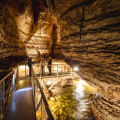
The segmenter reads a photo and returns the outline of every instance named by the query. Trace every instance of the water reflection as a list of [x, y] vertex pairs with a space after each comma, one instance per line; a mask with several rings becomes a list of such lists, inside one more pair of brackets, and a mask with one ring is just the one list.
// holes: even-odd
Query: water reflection
[[84, 118], [85, 120], [84, 116], [85, 117], [90, 115], [86, 115], [87, 113], [87, 109], [89, 104], [89, 100], [86, 98], [85, 93], [85, 89], [82, 84], [84, 83], [82, 82], [84, 81], [80, 80], [76, 87], [76, 88], [73, 93], [73, 94], [75, 97], [76, 101], [78, 101], [77, 104], [76, 109], [77, 111], [75, 115], [74, 114], [74, 118], [79, 120]]
[[78, 100], [84, 98], [85, 95], [84, 92], [85, 89], [80, 81], [79, 81], [77, 86], [76, 84], [76, 89], [74, 90], [73, 95], [75, 96], [76, 100]]
[[[91, 111], [90, 104], [89, 105], [90, 101], [89, 93], [91, 93], [91, 87], [87, 87], [87, 83], [83, 82], [85, 81], [79, 80], [74, 80], [75, 85], [74, 86], [70, 86], [62, 88], [59, 88], [58, 95], [57, 93], [54, 97], [54, 92], [53, 93], [53, 97], [50, 97], [49, 104], [53, 114], [55, 116], [56, 120], [93, 120], [92, 109]], [[58, 90], [57, 87], [54, 91], [56, 91]]]

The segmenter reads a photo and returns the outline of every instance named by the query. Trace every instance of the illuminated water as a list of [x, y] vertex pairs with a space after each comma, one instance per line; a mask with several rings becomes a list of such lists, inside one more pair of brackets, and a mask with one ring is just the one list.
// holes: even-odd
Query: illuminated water
[[74, 81], [75, 85], [73, 86], [71, 86], [62, 88], [58, 87], [53, 90], [53, 97], [50, 97], [49, 104], [53, 114], [55, 116], [56, 120], [92, 120], [94, 119], [90, 105], [90, 99], [89, 94], [92, 92], [96, 92], [96, 90], [94, 90], [89, 86], [86, 84], [82, 84], [82, 82], [76, 80]]

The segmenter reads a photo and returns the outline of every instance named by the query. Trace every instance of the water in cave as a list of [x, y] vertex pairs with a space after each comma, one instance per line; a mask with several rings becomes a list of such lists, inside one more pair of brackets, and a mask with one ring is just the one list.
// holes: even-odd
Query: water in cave
[[49, 98], [49, 104], [53, 114], [56, 119], [57, 120], [93, 120], [94, 118], [91, 107], [90, 106], [91, 100], [90, 95], [91, 93], [95, 93], [98, 91], [94, 88], [93, 88], [87, 84], [87, 83], [82, 80], [74, 80], [74, 86], [59, 87], [55, 87], [52, 91], [53, 94], [52, 97]]

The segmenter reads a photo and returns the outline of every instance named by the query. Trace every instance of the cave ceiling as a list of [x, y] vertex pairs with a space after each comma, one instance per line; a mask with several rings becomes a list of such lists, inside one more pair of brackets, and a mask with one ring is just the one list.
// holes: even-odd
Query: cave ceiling
[[[1, 44], [0, 56], [2, 65], [0, 65], [1, 69], [8, 69], [12, 66], [14, 66], [26, 59], [26, 58], [31, 57], [35, 58], [41, 56], [46, 57], [51, 56], [54, 51], [53, 48], [54, 48], [55, 44], [57, 50], [60, 46], [61, 45], [56, 45], [60, 41], [60, 29], [57, 23], [57, 22], [56, 18], [52, 15], [51, 15], [44, 2], [35, 0], [36, 1], [28, 0], [9, 0], [5, 3], [1, 3], [1, 7], [3, 7], [1, 10], [1, 16], [0, 20], [1, 22], [0, 26], [1, 28], [0, 32], [1, 38], [0, 40]], [[10, 60], [13, 62], [9, 63], [9, 61]], [[8, 63], [8, 66], [4, 65]], [[2, 6], [5, 4], [5, 7]]]

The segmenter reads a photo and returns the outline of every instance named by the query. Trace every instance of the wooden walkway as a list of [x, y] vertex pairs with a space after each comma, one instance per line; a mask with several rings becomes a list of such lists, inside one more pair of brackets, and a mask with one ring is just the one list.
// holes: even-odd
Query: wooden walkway
[[34, 108], [35, 106], [34, 105], [32, 93], [32, 88], [31, 81], [27, 78], [29, 77], [22, 79], [19, 80], [18, 84], [18, 88], [13, 94], [12, 98], [8, 107], [6, 111], [5, 118], [5, 120], [36, 120], [35, 108]]

